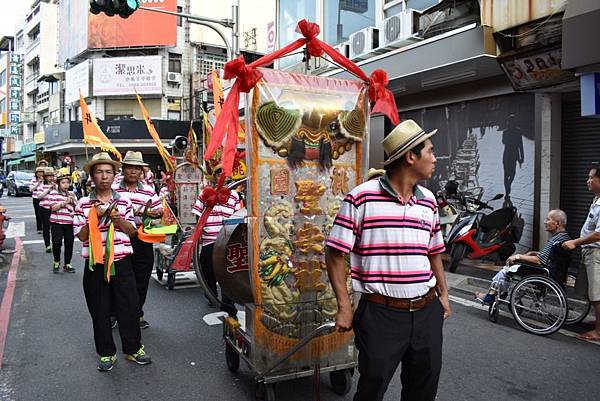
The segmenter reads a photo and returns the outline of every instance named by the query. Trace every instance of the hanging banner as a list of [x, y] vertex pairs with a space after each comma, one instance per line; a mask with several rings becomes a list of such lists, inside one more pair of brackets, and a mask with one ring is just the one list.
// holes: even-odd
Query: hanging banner
[[93, 60], [93, 95], [98, 96], [121, 95], [131, 95], [136, 93], [143, 94], [162, 94], [162, 56], [145, 56], [139, 57], [97, 58]]

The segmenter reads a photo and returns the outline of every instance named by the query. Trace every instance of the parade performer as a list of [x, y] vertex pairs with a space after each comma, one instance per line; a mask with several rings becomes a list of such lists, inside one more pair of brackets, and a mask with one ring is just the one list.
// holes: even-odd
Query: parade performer
[[[442, 323], [451, 313], [441, 255], [444, 249], [435, 197], [429, 190], [416, 183], [431, 178], [436, 162], [430, 137], [438, 130], [427, 133], [411, 120], [406, 120], [397, 126], [382, 142], [388, 160], [385, 164], [386, 175], [359, 185], [348, 193], [338, 214], [327, 242], [327, 269], [338, 303], [336, 326], [339, 332], [354, 329], [360, 376], [354, 401], [381, 401], [398, 366], [401, 362], [402, 401], [435, 401], [442, 361]], [[351, 277], [354, 291], [363, 294], [354, 316], [346, 285], [346, 254], [350, 254]]]
[[123, 350], [127, 359], [142, 365], [151, 363], [151, 359], [146, 353], [142, 344], [138, 313], [139, 309], [135, 278], [131, 262], [132, 249], [130, 239], [135, 232], [133, 208], [130, 200], [113, 191], [111, 185], [120, 162], [112, 160], [107, 153], [102, 152], [95, 155], [89, 163], [84, 166], [84, 170], [92, 177], [95, 187], [88, 197], [81, 198], [75, 207], [74, 222], [74, 232], [82, 242], [82, 255], [85, 260], [84, 268], [83, 285], [86, 301], [93, 324], [96, 351], [100, 358], [97, 370], [110, 371], [116, 361], [116, 348], [112, 335], [110, 317], [111, 309], [115, 311], [117, 317]]
[[[122, 170], [123, 178], [115, 191], [131, 201], [133, 209], [136, 228], [144, 227], [144, 218], [159, 218], [162, 214], [162, 202], [155, 192], [153, 186], [143, 183], [143, 168], [148, 166], [143, 160], [142, 152], [127, 151], [122, 163]], [[142, 329], [148, 328], [149, 324], [144, 318], [143, 308], [147, 295], [149, 282], [154, 264], [154, 257], [153, 244], [142, 241], [136, 236], [132, 236], [131, 241], [133, 252], [131, 259], [139, 297], [139, 324]]]
[[33, 178], [29, 186], [30, 191], [32, 195], [33, 204], [36, 221], [37, 234], [42, 234], [42, 222], [40, 210], [39, 205], [40, 201], [39, 196], [42, 192], [44, 180], [44, 167], [37, 167]]
[[71, 178], [66, 168], [65, 171], [59, 173], [56, 179], [57, 187], [51, 190], [49, 194], [41, 201], [41, 206], [51, 210], [50, 220], [52, 243], [52, 248], [54, 259], [52, 268], [54, 273], [59, 273], [60, 269], [61, 251], [62, 244], [64, 240], [64, 264], [63, 268], [64, 272], [75, 273], [75, 269], [72, 267], [71, 262], [73, 251], [74, 236], [73, 231], [73, 218], [74, 210], [77, 199], [75, 193], [68, 191], [71, 184]]
[[50, 218], [51, 212], [49, 204], [43, 201], [52, 190], [56, 189], [55, 172], [53, 167], [45, 167], [43, 175], [44, 179], [44, 182], [41, 187], [40, 191], [37, 196], [40, 202], [39, 207], [42, 225], [43, 238], [45, 246], [46, 253], [52, 253], [50, 226]]

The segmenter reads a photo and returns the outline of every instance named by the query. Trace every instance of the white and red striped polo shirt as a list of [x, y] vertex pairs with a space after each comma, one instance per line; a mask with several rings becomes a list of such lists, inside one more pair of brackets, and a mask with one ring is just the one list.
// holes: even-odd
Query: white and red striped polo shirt
[[[202, 240], [202, 245], [208, 245], [214, 243], [223, 225], [223, 220], [233, 215], [235, 211], [239, 210], [241, 207], [240, 199], [238, 194], [234, 189], [230, 193], [230, 197], [225, 205], [216, 205], [211, 212], [203, 229]], [[204, 209], [204, 204], [199, 195], [191, 211], [199, 217]]]
[[[95, 191], [91, 192], [90, 196], [81, 198], [78, 202], [75, 208], [74, 219], [73, 223], [74, 227], [74, 233], [76, 236], [87, 223], [89, 214], [91, 208], [99, 204], [106, 207], [115, 200], [117, 209], [121, 217], [132, 225], [135, 225], [132, 205], [130, 200], [113, 191], [112, 196], [112, 200], [106, 203], [102, 203], [97, 199]], [[119, 226], [115, 224], [114, 241], [114, 250], [115, 262], [133, 253], [129, 235], [120, 230]], [[109, 225], [109, 221], [103, 221], [104, 219], [100, 218], [99, 226], [101, 234], [103, 247], [105, 246]], [[82, 243], [82, 257], [86, 259], [89, 258], [89, 240]]]
[[397, 298], [414, 298], [425, 294], [437, 283], [427, 256], [442, 253], [445, 249], [434, 195], [424, 187], [416, 186], [412, 197], [406, 202], [402, 201], [385, 176], [377, 180], [370, 180], [356, 187], [348, 193], [336, 218], [331, 232], [326, 242], [328, 246], [345, 253], [350, 253], [351, 273], [354, 292], [375, 293]]
[[[69, 203], [59, 209], [51, 212], [50, 219], [50, 223], [69, 225], [73, 224], [73, 218], [75, 206], [71, 203]], [[54, 189], [40, 202], [40, 206], [52, 210], [52, 206], [59, 203], [66, 202], [69, 200], [69, 193], [60, 192]], [[75, 196], [72, 192], [71, 196]]]
[[[38, 180], [34, 177], [30, 183], [29, 185], [29, 189], [32, 194], [32, 198], [36, 199], [40, 199], [38, 197], [41, 192], [40, 189], [42, 188], [43, 182], [43, 178], [42, 180]], [[40, 183], [39, 184], [39, 185], [36, 184]]]
[[121, 195], [128, 198], [132, 203], [136, 227], [139, 227], [143, 225], [143, 221], [142, 216], [137, 215], [145, 210], [147, 202], [151, 201], [150, 211], [157, 213], [162, 213], [162, 204], [161, 199], [157, 196], [153, 187], [138, 182], [137, 186], [134, 190], [130, 190], [124, 180], [123, 180], [116, 189], [112, 189]]
[[[48, 203], [43, 201], [49, 196], [50, 192], [54, 189], [50, 189], [52, 186], [52, 184], [43, 184], [38, 186], [38, 188], [34, 193], [37, 199], [41, 200], [40, 201], [40, 207], [42, 207], [46, 209], [50, 209], [50, 207]], [[49, 191], [44, 196], [44, 193], [49, 189], [51, 190]]]

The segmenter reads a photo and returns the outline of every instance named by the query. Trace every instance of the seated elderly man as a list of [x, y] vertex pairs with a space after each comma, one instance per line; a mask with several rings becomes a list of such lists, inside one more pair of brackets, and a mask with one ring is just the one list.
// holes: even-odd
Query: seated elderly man
[[[504, 292], [508, 291], [508, 284], [506, 280], [507, 273], [517, 270], [512, 265], [524, 264], [537, 265], [550, 269], [552, 253], [552, 246], [556, 243], [562, 243], [570, 239], [566, 229], [567, 217], [564, 211], [557, 209], [549, 211], [544, 221], [544, 226], [545, 230], [549, 235], [548, 241], [540, 252], [531, 251], [524, 254], [516, 254], [508, 257], [506, 266], [493, 277], [491, 287], [487, 294], [480, 292], [476, 293], [476, 298], [484, 304], [489, 304], [493, 303], [498, 292]], [[550, 272], [554, 275], [558, 272]]]

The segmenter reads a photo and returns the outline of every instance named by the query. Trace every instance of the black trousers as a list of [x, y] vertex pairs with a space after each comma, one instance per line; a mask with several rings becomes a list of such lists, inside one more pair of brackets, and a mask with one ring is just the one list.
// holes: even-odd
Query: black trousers
[[39, 207], [40, 200], [34, 198], [33, 201], [33, 205], [35, 214], [37, 231], [42, 231], [42, 219], [40, 211], [40, 205]]
[[[218, 299], [219, 296], [217, 286], [217, 282], [214, 274], [213, 259], [213, 252], [214, 244], [207, 245], [203, 245], [201, 249], [200, 261], [202, 272], [209, 288]], [[221, 300], [223, 304], [221, 309], [234, 317], [237, 313], [234, 303], [225, 293], [221, 287]]]
[[72, 224], [61, 224], [51, 223], [51, 231], [54, 262], [60, 262], [61, 250], [62, 244], [64, 239], [64, 264], [70, 264], [72, 259], [74, 239], [73, 226]]
[[139, 318], [144, 316], [143, 308], [147, 295], [150, 279], [154, 264], [154, 257], [153, 244], [144, 242], [135, 237], [131, 237], [131, 241], [133, 252], [131, 259], [135, 278], [139, 301]]
[[135, 279], [131, 263], [130, 256], [115, 262], [115, 274], [108, 284], [104, 279], [104, 266], [99, 264], [94, 266], [94, 271], [90, 271], [88, 267], [88, 260], [85, 258], [83, 285], [87, 306], [92, 319], [95, 345], [97, 354], [101, 356], [111, 356], [116, 354], [116, 347], [113, 339], [110, 318], [111, 307], [116, 313], [122, 345], [123, 353], [132, 354], [138, 351], [141, 345], [141, 336], [138, 313], [139, 307]]
[[381, 401], [398, 366], [401, 362], [401, 380], [402, 384], [401, 401], [435, 401], [442, 360], [442, 339], [443, 309], [437, 298], [424, 308], [415, 312], [404, 311], [367, 301], [361, 300], [354, 316], [355, 343], [359, 352], [358, 361], [358, 368], [360, 375], [354, 401]]
[[42, 223], [42, 227], [44, 243], [46, 247], [50, 246], [51, 244], [50, 225], [50, 221], [51, 210], [49, 209], [44, 208], [40, 206], [40, 212]]

